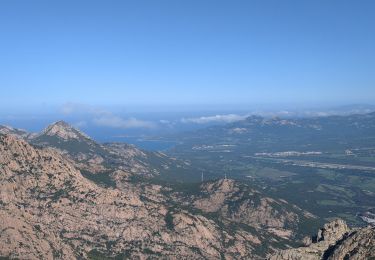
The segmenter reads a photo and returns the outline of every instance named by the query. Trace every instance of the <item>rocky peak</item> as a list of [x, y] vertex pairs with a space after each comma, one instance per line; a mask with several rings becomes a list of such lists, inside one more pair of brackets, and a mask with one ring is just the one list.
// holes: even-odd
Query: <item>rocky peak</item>
[[219, 179], [219, 180], [212, 182], [206, 183], [208, 184], [203, 184], [203, 190], [204, 190], [210, 193], [214, 192], [214, 193], [218, 192], [225, 193], [229, 193], [239, 189], [234, 185], [236, 184], [234, 180], [230, 179]]
[[341, 219], [337, 219], [325, 224], [318, 232], [316, 239], [316, 242], [323, 241], [330, 242], [339, 240], [350, 230], [347, 225], [346, 222]]
[[91, 139], [87, 135], [76, 129], [67, 123], [63, 121], [59, 121], [50, 125], [43, 131], [42, 135], [53, 136], [58, 137], [62, 139], [68, 141], [66, 140], [76, 139], [74, 140]]
[[[278, 252], [269, 258], [271, 260], [279, 260], [316, 259], [347, 259], [343, 257], [336, 258], [332, 256], [336, 254], [344, 257], [346, 253], [342, 254], [344, 252], [350, 251], [353, 247], [358, 247], [358, 252], [360, 246], [356, 242], [354, 246], [348, 247], [340, 249], [341, 245], [346, 244], [353, 245], [353, 235], [359, 232], [362, 233], [364, 232], [360, 230], [358, 231], [349, 229], [347, 225], [342, 219], [336, 219], [326, 224], [319, 230], [317, 235], [311, 239], [309, 243], [306, 243], [306, 239], [304, 239], [305, 246], [297, 248], [284, 250]], [[374, 245], [374, 239], [373, 237], [369, 240], [372, 244], [372, 250]], [[365, 247], [366, 255], [369, 250]], [[355, 259], [368, 259], [366, 258], [352, 258]]]

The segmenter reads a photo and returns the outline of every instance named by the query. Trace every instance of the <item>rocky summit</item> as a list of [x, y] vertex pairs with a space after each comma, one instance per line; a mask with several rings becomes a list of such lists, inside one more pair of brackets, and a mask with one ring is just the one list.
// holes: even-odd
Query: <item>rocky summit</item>
[[326, 259], [334, 260], [349, 259], [354, 259], [358, 260], [367, 259], [375, 259], [375, 227], [371, 227], [350, 229], [344, 221], [340, 219], [337, 219], [324, 225], [313, 238], [305, 238], [305, 246], [293, 249], [285, 250], [278, 252], [269, 258], [271, 260], [294, 260], [305, 259], [309, 260]]
[[54, 136], [62, 139], [66, 141], [71, 140], [77, 140], [82, 141], [86, 139], [91, 139], [87, 135], [74, 128], [70, 125], [67, 123], [63, 121], [59, 121], [50, 125], [42, 132], [41, 137], [42, 135], [49, 136]]

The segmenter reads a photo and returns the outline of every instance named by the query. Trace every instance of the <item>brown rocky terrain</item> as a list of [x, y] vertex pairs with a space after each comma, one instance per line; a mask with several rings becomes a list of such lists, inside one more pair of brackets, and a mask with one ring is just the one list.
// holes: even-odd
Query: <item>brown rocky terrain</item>
[[[48, 127], [43, 134], [31, 137], [33, 145], [28, 144], [26, 136], [12, 133], [0, 134], [0, 257], [26, 259], [107, 259], [111, 257], [141, 259], [167, 258], [172, 259], [262, 259], [278, 250], [292, 247], [301, 235], [300, 224], [306, 221], [315, 221], [313, 215], [283, 200], [269, 197], [243, 183], [228, 179], [215, 180], [193, 185], [188, 189], [177, 186], [156, 184], [151, 177], [162, 173], [184, 163], [168, 157], [161, 153], [149, 153], [127, 144], [98, 144], [84, 134], [61, 122]], [[372, 255], [374, 229], [351, 230], [341, 221], [325, 225], [314, 240], [305, 240], [309, 247], [279, 251], [270, 259], [321, 259], [341, 259], [349, 254], [354, 260]], [[134, 181], [134, 176], [146, 177]], [[106, 186], [99, 177], [105, 180]], [[153, 164], [156, 160], [158, 167]]]
[[[83, 176], [73, 161], [56, 149], [50, 148], [37, 149], [15, 135], [0, 135], [0, 256], [4, 257], [24, 259], [59, 259], [102, 258], [111, 257], [145, 259], [143, 258], [226, 259], [260, 259], [278, 249], [288, 247], [298, 231], [298, 222], [313, 218], [310, 214], [282, 200], [270, 198], [243, 184], [228, 179], [206, 182], [200, 185], [198, 192], [191, 193], [181, 192], [172, 188], [145, 182], [134, 182], [128, 181], [130, 173], [119, 168], [111, 174], [116, 183], [113, 188], [99, 186]], [[279, 251], [269, 259], [367, 259], [373, 256], [375, 228], [349, 229], [343, 221], [337, 220], [324, 226], [313, 240], [304, 240], [309, 246]], [[115, 154], [120, 154], [128, 146], [117, 144]], [[131, 160], [134, 153], [123, 159]], [[144, 156], [140, 150], [136, 156]], [[136, 152], [130, 147], [132, 153]]]
[[[257, 191], [247, 188], [241, 187], [241, 185], [233, 180], [225, 179], [219, 180], [221, 181], [206, 184], [202, 186], [203, 194], [202, 198], [197, 198], [194, 202], [194, 206], [206, 212], [219, 212], [220, 215], [232, 221], [239, 222], [259, 228], [266, 228], [277, 235], [290, 237], [294, 231], [286, 227], [295, 227], [299, 220], [299, 215], [291, 210], [287, 210], [290, 206], [287, 202], [280, 200], [276, 200], [262, 195]], [[297, 211], [296, 206], [294, 211]]]
[[184, 259], [216, 259], [222, 257], [227, 259], [260, 258], [255, 249], [262, 242], [245, 229], [230, 230], [204, 215], [170, 205], [166, 196], [161, 192], [164, 188], [158, 185], [144, 184], [138, 185], [122, 181], [118, 188], [104, 188], [82, 176], [73, 163], [51, 148], [36, 149], [23, 140], [11, 135], [0, 135], [0, 255], [4, 257], [27, 259], [72, 259], [102, 257], [131, 257], [137, 259], [166, 257], [172, 259], [180, 257]]
[[278, 252], [269, 258], [271, 260], [292, 260], [303, 259], [312, 260], [329, 259], [333, 260], [350, 259], [362, 260], [363, 259], [375, 259], [375, 227], [371, 226], [363, 228], [350, 229], [343, 220], [337, 219], [329, 223], [325, 224], [323, 228], [319, 230], [317, 236], [310, 239], [305, 239], [306, 246], [297, 248], [284, 250]]
[[278, 241], [287, 245], [289, 240], [294, 237], [298, 232], [300, 222], [308, 220], [314, 220], [316, 217], [294, 205], [292, 205], [283, 200], [274, 199], [266, 196], [258, 191], [251, 188], [246, 185], [230, 179], [219, 179], [221, 180], [205, 182], [201, 185], [199, 192], [192, 195], [185, 195], [178, 193], [172, 196], [183, 205], [189, 206], [206, 214], [215, 216], [223, 225], [230, 226], [246, 226], [252, 229], [251, 235], [253, 240], [260, 241], [264, 244], [268, 243], [266, 237], [268, 237], [268, 241]]

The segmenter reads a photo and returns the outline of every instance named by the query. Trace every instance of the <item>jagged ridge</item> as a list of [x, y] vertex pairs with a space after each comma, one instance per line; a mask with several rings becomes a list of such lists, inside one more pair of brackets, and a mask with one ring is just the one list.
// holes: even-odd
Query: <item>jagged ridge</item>
[[375, 256], [375, 227], [368, 227], [364, 228], [350, 229], [344, 221], [340, 219], [337, 219], [324, 225], [324, 227], [318, 231], [318, 234], [314, 237], [309, 239], [305, 239], [306, 246], [298, 248], [279, 251], [268, 259], [273, 260], [297, 260], [301, 259], [314, 260], [324, 259], [329, 260], [354, 259], [358, 260], [367, 259], [373, 259]]

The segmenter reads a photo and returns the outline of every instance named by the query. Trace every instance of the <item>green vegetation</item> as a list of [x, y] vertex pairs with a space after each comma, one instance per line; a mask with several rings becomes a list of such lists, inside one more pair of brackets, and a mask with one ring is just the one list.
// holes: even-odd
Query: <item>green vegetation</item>
[[166, 225], [169, 230], [174, 230], [173, 216], [173, 212], [170, 210], [169, 210], [166, 215], [165, 218]]
[[252, 175], [257, 177], [268, 178], [272, 180], [281, 180], [279, 179], [290, 177], [295, 175], [294, 173], [286, 171], [281, 171], [273, 168], [265, 167], [266, 168], [261, 168], [254, 173], [256, 174]]
[[57, 191], [53, 194], [52, 201], [56, 202], [57, 201], [62, 198], [67, 196], [67, 194], [68, 194], [66, 190], [62, 189], [61, 189]]
[[116, 183], [115, 182], [111, 177], [111, 176], [110, 172], [95, 173], [91, 173], [87, 171], [82, 170], [81, 173], [84, 177], [94, 182], [99, 185], [102, 185], [106, 187], [116, 187]]
[[88, 254], [88, 259], [91, 260], [118, 260], [129, 259], [130, 255], [130, 252], [126, 252], [113, 257], [106, 254], [97, 250], [98, 249], [92, 249]]
[[35, 144], [38, 145], [48, 144], [48, 146], [50, 146], [55, 147], [59, 149], [68, 151], [71, 154], [85, 153], [89, 153], [95, 151], [96, 154], [101, 155], [105, 155], [107, 152], [99, 145], [91, 140], [86, 139], [82, 140], [78, 140], [74, 139], [70, 140], [67, 141], [55, 136], [42, 135], [31, 141]]

